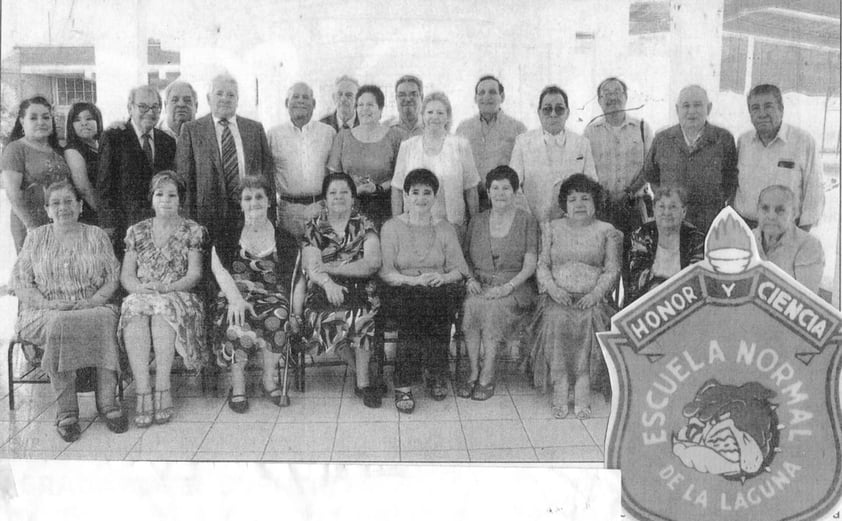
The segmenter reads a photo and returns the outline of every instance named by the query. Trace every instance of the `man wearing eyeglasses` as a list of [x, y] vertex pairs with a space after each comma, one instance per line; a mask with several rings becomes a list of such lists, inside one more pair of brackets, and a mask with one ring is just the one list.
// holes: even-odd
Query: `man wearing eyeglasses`
[[652, 141], [652, 133], [649, 125], [627, 114], [626, 110], [627, 96], [627, 85], [617, 77], [609, 77], [601, 82], [597, 88], [598, 100], [602, 115], [589, 124], [584, 131], [584, 135], [590, 143], [595, 162], [597, 176], [606, 193], [605, 202], [607, 220], [619, 230], [628, 233], [637, 229], [642, 223], [640, 211], [631, 204], [632, 200], [626, 194], [625, 190], [641, 170], [648, 148]]
[[359, 121], [356, 115], [356, 94], [359, 87], [358, 81], [344, 74], [336, 80], [334, 93], [332, 98], [336, 107], [335, 111], [321, 118], [320, 122], [330, 126], [337, 132], [343, 129], [349, 129], [359, 125]]
[[96, 188], [100, 206], [100, 225], [111, 237], [118, 258], [122, 258], [123, 248], [123, 237], [128, 227], [153, 215], [147, 196], [150, 181], [156, 172], [174, 168], [176, 141], [163, 131], [155, 128], [161, 114], [162, 104], [161, 96], [153, 86], [144, 85], [131, 89], [127, 106], [130, 118], [123, 128], [112, 128], [105, 131], [101, 139], [97, 183]]
[[589, 141], [585, 138], [564, 128], [569, 115], [569, 104], [566, 92], [556, 85], [550, 85], [543, 89], [539, 97], [538, 113], [542, 128], [529, 131], [516, 137], [510, 165], [519, 175], [521, 188], [529, 208], [540, 223], [562, 216], [557, 200], [560, 186], [563, 181], [572, 175], [580, 173], [596, 179], [594, 163]]
[[395, 88], [396, 98], [399, 116], [399, 121], [390, 125], [394, 128], [397, 128], [403, 131], [406, 137], [404, 139], [420, 135], [423, 131], [423, 127], [420, 115], [421, 102], [423, 98], [423, 83], [421, 79], [412, 75], [405, 75], [397, 80]]

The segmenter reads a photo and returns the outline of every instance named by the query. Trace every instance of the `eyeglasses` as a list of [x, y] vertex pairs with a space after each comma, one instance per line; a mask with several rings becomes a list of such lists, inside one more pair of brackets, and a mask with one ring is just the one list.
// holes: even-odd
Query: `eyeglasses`
[[144, 104], [134, 104], [134, 105], [141, 113], [145, 113], [150, 111], [151, 110], [155, 112], [157, 112], [161, 110], [161, 106], [157, 104], [150, 105]]
[[550, 116], [554, 113], [560, 116], [566, 113], [569, 110], [565, 106], [561, 105], [549, 106], [549, 105], [541, 108], [541, 112], [546, 116]]
[[402, 92], [397, 94], [397, 98], [400, 99], [413, 98], [417, 98], [419, 97], [419, 93], [417, 91], [413, 91], [408, 93]]

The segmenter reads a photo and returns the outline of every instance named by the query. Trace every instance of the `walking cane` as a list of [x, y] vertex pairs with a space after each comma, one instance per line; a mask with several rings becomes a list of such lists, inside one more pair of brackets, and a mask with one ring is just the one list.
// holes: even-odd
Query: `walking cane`
[[[291, 352], [292, 338], [288, 331], [287, 339], [284, 356], [284, 368], [282, 376], [282, 391], [283, 393], [280, 400], [279, 406], [284, 407], [289, 406], [290, 400], [288, 393], [288, 373], [291, 356]], [[296, 264], [293, 272], [290, 290], [290, 306], [292, 306], [293, 298], [293, 293], [295, 288], [298, 272], [300, 268], [301, 257], [300, 252], [296, 260]], [[304, 325], [300, 324], [299, 327]]]

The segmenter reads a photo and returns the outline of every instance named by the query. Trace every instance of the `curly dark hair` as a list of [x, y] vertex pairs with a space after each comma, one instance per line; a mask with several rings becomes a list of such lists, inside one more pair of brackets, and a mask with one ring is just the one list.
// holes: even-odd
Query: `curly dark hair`
[[561, 185], [559, 190], [558, 201], [560, 207], [566, 212], [567, 210], [567, 197], [574, 192], [590, 194], [593, 199], [594, 205], [597, 210], [601, 207], [603, 192], [602, 188], [599, 183], [583, 174], [574, 174], [565, 180]]

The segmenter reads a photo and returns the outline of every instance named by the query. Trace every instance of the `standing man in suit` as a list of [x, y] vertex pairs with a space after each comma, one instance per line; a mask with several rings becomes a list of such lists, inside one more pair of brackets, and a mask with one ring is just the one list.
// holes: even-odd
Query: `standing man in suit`
[[336, 108], [335, 111], [325, 116], [318, 121], [330, 126], [338, 133], [341, 129], [349, 129], [359, 125], [355, 107], [356, 99], [356, 94], [359, 87], [357, 80], [346, 75], [343, 75], [335, 81], [335, 90], [332, 97]]
[[561, 183], [573, 174], [583, 174], [596, 180], [594, 161], [588, 139], [564, 128], [570, 113], [567, 93], [555, 84], [544, 88], [539, 95], [538, 113], [542, 128], [529, 131], [517, 136], [509, 166], [519, 174], [521, 188], [529, 208], [540, 224], [562, 215], [557, 201]]
[[688, 194], [686, 220], [706, 234], [713, 220], [723, 207], [733, 202], [738, 182], [738, 162], [736, 145], [733, 135], [725, 129], [710, 124], [707, 120], [713, 106], [702, 86], [690, 85], [681, 90], [675, 107], [679, 123], [657, 133], [654, 138], [640, 175], [627, 189], [627, 194], [634, 194], [647, 181], [656, 186], [661, 184], [683, 186]]
[[151, 86], [145, 85], [134, 88], [130, 92], [127, 106], [130, 118], [123, 128], [113, 128], [103, 132], [100, 150], [98, 175], [96, 188], [100, 206], [100, 224], [112, 239], [118, 258], [122, 258], [124, 249], [123, 238], [128, 227], [142, 220], [153, 216], [148, 197], [149, 183], [156, 172], [173, 168], [176, 151], [176, 141], [164, 132], [155, 128], [161, 112], [162, 100], [156, 89]]
[[[212, 79], [207, 98], [211, 113], [194, 121], [183, 124], [179, 138], [176, 160], [177, 172], [188, 188], [184, 208], [189, 216], [207, 228], [212, 244], [220, 244], [226, 240], [238, 240], [234, 237], [241, 215], [239, 200], [240, 195], [239, 182], [246, 176], [262, 177], [270, 188], [275, 185], [272, 181], [272, 158], [265, 133], [261, 123], [236, 115], [238, 103], [238, 85], [235, 79], [226, 73]], [[268, 194], [270, 201], [270, 219], [274, 220], [276, 215], [275, 195], [274, 191]]]

